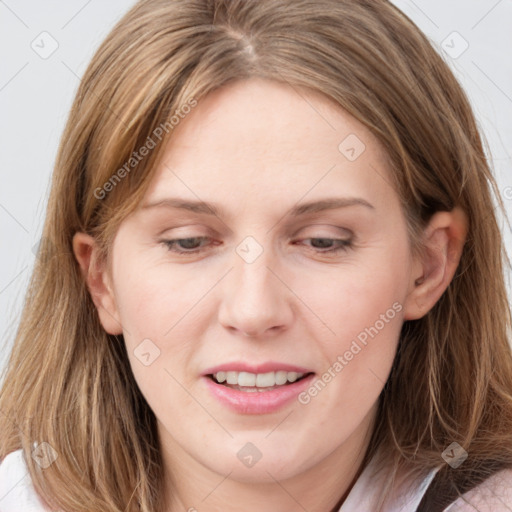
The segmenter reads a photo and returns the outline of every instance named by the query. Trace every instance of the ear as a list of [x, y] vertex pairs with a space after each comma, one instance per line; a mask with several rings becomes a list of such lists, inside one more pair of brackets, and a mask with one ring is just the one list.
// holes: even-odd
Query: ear
[[467, 234], [468, 226], [467, 216], [460, 207], [456, 207], [450, 212], [438, 212], [433, 215], [423, 234], [423, 243], [426, 250], [423, 256], [415, 258], [411, 275], [411, 281], [407, 298], [404, 305], [404, 320], [413, 320], [421, 318], [432, 308], [442, 295], [452, 280], [460, 261]]
[[119, 314], [110, 280], [110, 277], [107, 271], [105, 262], [101, 262], [98, 256], [99, 253], [97, 245], [93, 237], [81, 232], [77, 232], [73, 238], [73, 251], [80, 266], [81, 272], [89, 290], [92, 299], [97, 309], [100, 321], [106, 332], [110, 334], [122, 334], [122, 328]]

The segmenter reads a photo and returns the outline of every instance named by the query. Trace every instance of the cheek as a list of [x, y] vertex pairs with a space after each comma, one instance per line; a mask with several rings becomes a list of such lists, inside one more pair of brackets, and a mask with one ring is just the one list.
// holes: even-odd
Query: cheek
[[[381, 319], [383, 314], [387, 332], [389, 324], [399, 324], [401, 320], [401, 312], [406, 288], [402, 270], [402, 277], [392, 264], [387, 264], [381, 260], [380, 265], [371, 264], [346, 267], [341, 267], [338, 271], [322, 276], [316, 275], [303, 280], [301, 287], [301, 295], [306, 303], [329, 328], [329, 334], [323, 337], [328, 346], [338, 349], [343, 348], [343, 344], [354, 338], [361, 332], [377, 323], [383, 331]], [[395, 331], [400, 330], [398, 325]]]
[[374, 289], [358, 288], [353, 290], [352, 300], [343, 308], [332, 312], [331, 323], [336, 336], [323, 347], [328, 360], [330, 371], [342, 374], [346, 384], [356, 392], [355, 397], [367, 384], [371, 384], [370, 389], [377, 385], [384, 384], [393, 361], [395, 355], [402, 323], [402, 315], [403, 305], [396, 298], [395, 293], [385, 293], [381, 287], [379, 293]]
[[180, 382], [187, 384], [188, 375], [183, 375], [183, 369], [188, 368], [197, 348], [202, 327], [201, 318], [206, 316], [205, 309], [208, 303], [205, 299], [205, 294], [212, 286], [212, 276], [195, 273], [185, 272], [176, 265], [174, 269], [167, 265], [132, 258], [122, 259], [117, 266], [116, 285], [116, 299], [123, 327], [125, 344], [134, 375], [142, 392], [151, 403], [150, 397], [158, 399], [164, 385], [168, 393], [175, 392], [180, 394], [180, 388], [173, 376]]
[[168, 265], [133, 258], [124, 260], [118, 265], [116, 295], [116, 301], [119, 307], [123, 328], [134, 337], [146, 337], [160, 339], [170, 336], [170, 333], [178, 323], [187, 322], [191, 310], [200, 300], [211, 285], [211, 279], [198, 272], [192, 276], [189, 272], [185, 272], [177, 266], [172, 267]]
[[[340, 414], [343, 418], [347, 410], [365, 412], [376, 400], [387, 378], [395, 356], [403, 320], [403, 305], [405, 285], [405, 270], [391, 260], [380, 259], [381, 266], [373, 263], [364, 266], [346, 268], [316, 281], [315, 287], [310, 287], [304, 300], [329, 328], [325, 335], [317, 337], [325, 362], [325, 367], [318, 377], [321, 382], [307, 392], [304, 401], [317, 396], [325, 408], [340, 403], [342, 408], [335, 407], [333, 414]], [[324, 392], [325, 387], [330, 391]]]

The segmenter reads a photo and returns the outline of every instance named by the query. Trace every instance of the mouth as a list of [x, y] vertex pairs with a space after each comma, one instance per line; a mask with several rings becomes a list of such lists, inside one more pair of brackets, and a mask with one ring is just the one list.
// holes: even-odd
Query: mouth
[[237, 414], [258, 415], [275, 413], [286, 407], [291, 406], [296, 400], [298, 395], [310, 386], [314, 379], [315, 373], [305, 368], [281, 363], [268, 363], [256, 366], [245, 364], [240, 362], [227, 364], [208, 369], [201, 375], [207, 391], [219, 404]]
[[243, 371], [220, 371], [206, 376], [215, 383], [234, 390], [251, 393], [266, 392], [277, 389], [283, 388], [308, 377], [314, 372], [304, 372], [306, 373], [291, 371], [280, 370], [278, 371], [272, 371], [264, 373], [254, 373]]

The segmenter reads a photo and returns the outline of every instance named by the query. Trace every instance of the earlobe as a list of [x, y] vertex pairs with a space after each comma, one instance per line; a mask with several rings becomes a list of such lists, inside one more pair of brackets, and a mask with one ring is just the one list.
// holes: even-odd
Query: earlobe
[[119, 314], [109, 276], [104, 263], [99, 260], [98, 255], [98, 248], [93, 237], [85, 233], [77, 232], [73, 238], [73, 251], [78, 262], [83, 277], [98, 312], [99, 318], [102, 325], [106, 332], [110, 334], [122, 334], [122, 326], [120, 320]]
[[405, 302], [404, 315], [405, 320], [419, 319], [429, 312], [448, 287], [454, 276], [461, 258], [463, 249], [467, 234], [468, 226], [467, 216], [461, 208], [457, 207], [450, 212], [438, 212], [433, 215], [424, 233], [423, 242], [425, 250], [423, 255], [417, 258], [413, 266], [410, 290]]

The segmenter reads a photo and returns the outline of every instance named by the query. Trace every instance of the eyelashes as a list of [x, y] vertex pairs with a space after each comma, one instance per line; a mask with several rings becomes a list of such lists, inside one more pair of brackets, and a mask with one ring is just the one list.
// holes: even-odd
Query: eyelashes
[[196, 254], [204, 252], [204, 246], [197, 248], [192, 249], [189, 247], [185, 247], [185, 250], [176, 248], [185, 241], [185, 245], [190, 245], [191, 240], [193, 246], [195, 241], [200, 241], [207, 240], [209, 237], [190, 237], [188, 238], [183, 238], [167, 240], [162, 240], [161, 243], [165, 245], [170, 252], [173, 252], [179, 254]]
[[[167, 248], [167, 250], [180, 256], [194, 255], [201, 254], [207, 250], [207, 246], [203, 245], [195, 247], [198, 243], [200, 244], [204, 241], [209, 239], [209, 237], [202, 236], [200, 237], [193, 237], [164, 240], [159, 241]], [[336, 255], [340, 253], [345, 252], [352, 248], [352, 241], [348, 239], [340, 239], [325, 237], [311, 237], [302, 240], [320, 241], [321, 248], [306, 246], [318, 254]], [[334, 247], [325, 248], [325, 242], [332, 244], [334, 244]]]

